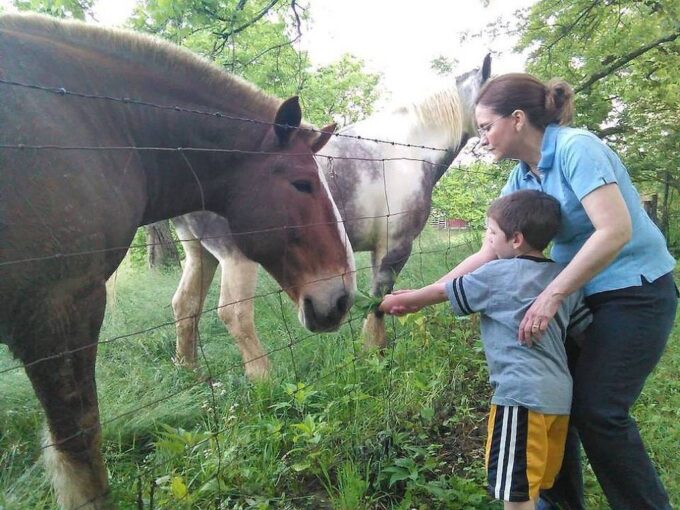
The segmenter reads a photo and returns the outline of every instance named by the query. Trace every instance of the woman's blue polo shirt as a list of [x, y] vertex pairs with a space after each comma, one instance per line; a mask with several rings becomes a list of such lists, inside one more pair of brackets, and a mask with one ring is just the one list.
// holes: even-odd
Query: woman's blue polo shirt
[[592, 133], [584, 130], [550, 124], [545, 130], [538, 167], [541, 177], [539, 181], [526, 163], [520, 162], [512, 171], [502, 191], [503, 195], [522, 189], [532, 189], [541, 190], [558, 199], [561, 204], [562, 222], [560, 230], [554, 240], [550, 258], [561, 264], [568, 264], [593, 232], [594, 228], [581, 203], [582, 199], [593, 190], [608, 183], [617, 183], [630, 214], [632, 222], [632, 238], [623, 248], [614, 261], [584, 286], [585, 296], [600, 292], [642, 285], [642, 277], [651, 282], [674, 269], [675, 261], [668, 251], [663, 235], [642, 207], [639, 196], [626, 169], [614, 151]]

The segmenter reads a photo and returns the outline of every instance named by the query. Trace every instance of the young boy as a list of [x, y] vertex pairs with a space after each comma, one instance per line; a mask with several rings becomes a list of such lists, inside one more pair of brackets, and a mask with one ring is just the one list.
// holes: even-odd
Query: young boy
[[471, 273], [447, 282], [438, 282], [417, 290], [405, 291], [385, 296], [379, 308], [384, 312], [399, 315], [416, 311], [425, 306], [448, 300], [456, 316], [481, 312], [481, 335], [494, 391], [489, 419], [486, 458], [489, 492], [497, 499], [503, 500], [505, 510], [534, 510], [539, 490], [551, 487], [562, 463], [572, 396], [572, 385], [564, 344], [567, 335], [580, 334], [592, 320], [591, 313], [585, 305], [580, 291], [569, 296], [563, 303], [541, 338], [530, 345], [523, 345], [518, 342], [519, 324], [532, 302], [563, 268], [541, 254], [560, 227], [560, 203], [541, 191], [523, 190], [499, 198], [492, 203], [487, 212], [487, 237], [499, 260], [491, 261]]

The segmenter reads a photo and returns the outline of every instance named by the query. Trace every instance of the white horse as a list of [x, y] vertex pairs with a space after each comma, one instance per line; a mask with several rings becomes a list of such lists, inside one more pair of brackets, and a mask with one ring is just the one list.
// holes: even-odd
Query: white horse
[[[490, 75], [491, 58], [487, 54], [481, 67], [457, 77], [455, 86], [436, 93], [420, 103], [402, 107], [388, 113], [377, 114], [344, 129], [330, 140], [317, 157], [325, 175], [333, 197], [345, 222], [345, 228], [354, 251], [371, 251], [373, 269], [372, 294], [381, 297], [392, 290], [395, 280], [410, 255], [413, 242], [425, 226], [430, 211], [433, 188], [476, 129], [474, 118], [474, 101], [481, 87]], [[188, 366], [196, 366], [198, 322], [208, 288], [219, 262], [222, 275], [218, 314], [234, 338], [243, 358], [246, 375], [251, 378], [264, 377], [269, 373], [269, 362], [255, 331], [252, 299], [255, 294], [257, 265], [242, 254], [231, 239], [229, 225], [223, 218], [208, 212], [197, 212], [173, 219], [186, 254], [183, 275], [173, 299], [173, 308], [177, 322], [177, 361]], [[366, 346], [386, 346], [384, 317], [379, 312], [368, 315], [363, 328]], [[393, 144], [368, 139], [389, 141]]]

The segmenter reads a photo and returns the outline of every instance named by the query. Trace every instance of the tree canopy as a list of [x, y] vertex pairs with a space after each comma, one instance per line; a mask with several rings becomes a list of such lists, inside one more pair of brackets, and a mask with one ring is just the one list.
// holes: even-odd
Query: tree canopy
[[85, 20], [87, 15], [91, 15], [93, 5], [95, 0], [14, 0], [13, 4], [18, 9], [22, 11], [32, 11], [41, 13], [56, 17], [65, 18], [71, 18]]
[[349, 122], [355, 121], [371, 113], [373, 105], [378, 97], [379, 75], [365, 72], [362, 61], [347, 54], [338, 62], [313, 70], [306, 52], [298, 46], [310, 17], [308, 8], [293, 0], [144, 0], [138, 4], [130, 21], [131, 28], [155, 34], [195, 51], [228, 70], [254, 83], [264, 90], [279, 97], [301, 96], [306, 119], [316, 124], [325, 124], [334, 119]]

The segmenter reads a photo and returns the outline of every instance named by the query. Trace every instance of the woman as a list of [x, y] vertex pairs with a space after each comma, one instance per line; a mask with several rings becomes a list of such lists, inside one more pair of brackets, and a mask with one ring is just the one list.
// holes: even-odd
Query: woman
[[[615, 153], [588, 131], [567, 127], [573, 111], [573, 90], [563, 81], [552, 81], [546, 84], [527, 74], [506, 74], [489, 81], [478, 96], [475, 110], [481, 142], [497, 161], [504, 159], [519, 159], [502, 192], [506, 194], [521, 189], [540, 189], [560, 200], [563, 218], [560, 231], [554, 241], [551, 257], [567, 266], [535, 301], [520, 324], [519, 341], [528, 344], [538, 340], [565, 297], [582, 287], [595, 318], [579, 351], [574, 345], [574, 395], [571, 421], [577, 432], [571, 431], [561, 475], [553, 489], [542, 495], [538, 508], [584, 509], [578, 442], [579, 437], [612, 509], [670, 509], [668, 496], [651, 462], [629, 411], [663, 352], [675, 318], [677, 295], [671, 272], [675, 265], [661, 233], [642, 208], [629, 174]], [[479, 251], [466, 259], [441, 280], [458, 277], [495, 258], [486, 240]]]

